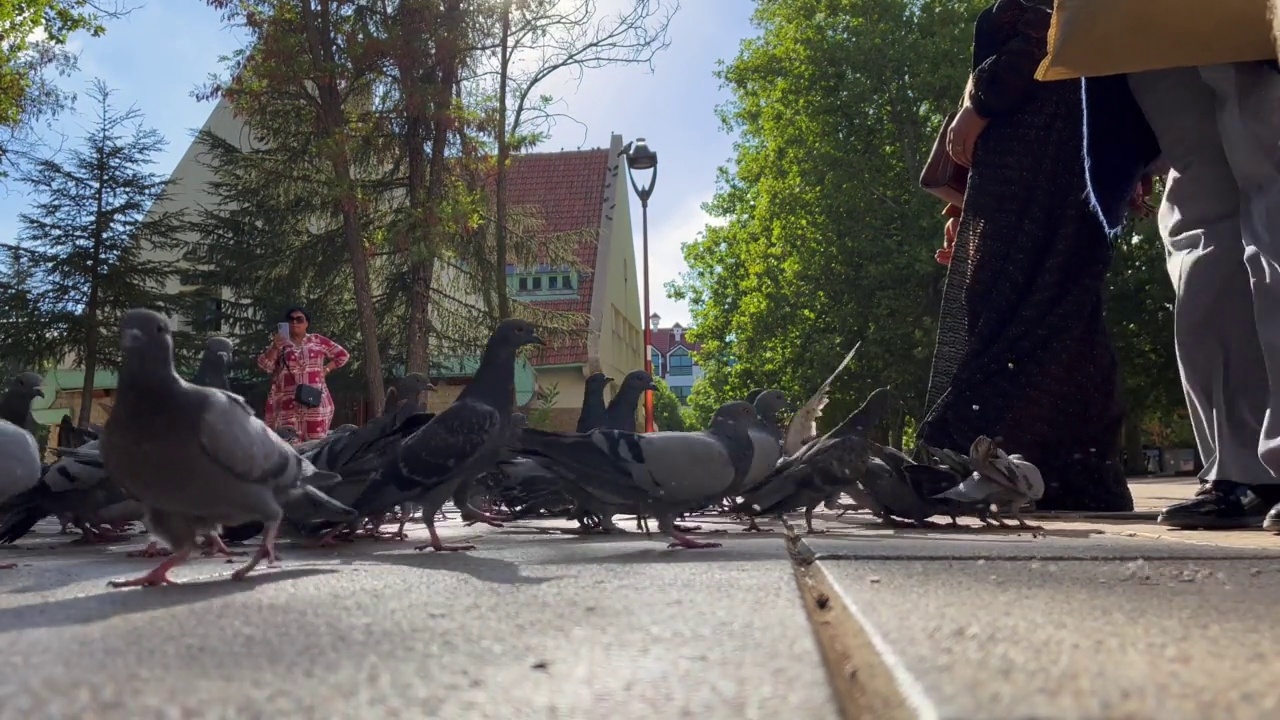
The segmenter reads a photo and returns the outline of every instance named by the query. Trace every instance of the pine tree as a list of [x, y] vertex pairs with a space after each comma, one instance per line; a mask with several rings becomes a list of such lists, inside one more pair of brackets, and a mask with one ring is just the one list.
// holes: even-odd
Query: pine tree
[[27, 276], [20, 279], [29, 305], [26, 317], [15, 319], [3, 344], [11, 347], [18, 341], [39, 337], [45, 340], [33, 346], [42, 354], [54, 354], [58, 360], [68, 356], [85, 371], [78, 424], [89, 423], [94, 375], [99, 366], [116, 367], [119, 361], [118, 322], [128, 309], [140, 306], [173, 313], [179, 299], [167, 289], [178, 270], [175, 262], [184, 225], [181, 212], [165, 208], [167, 177], [151, 171], [154, 156], [167, 146], [159, 132], [142, 124], [142, 114], [136, 107], [120, 110], [112, 102], [113, 92], [100, 80], [94, 81], [88, 93], [94, 109], [93, 125], [78, 146], [58, 156], [34, 162], [20, 176], [35, 198], [29, 211], [21, 215], [17, 253], [25, 258]]

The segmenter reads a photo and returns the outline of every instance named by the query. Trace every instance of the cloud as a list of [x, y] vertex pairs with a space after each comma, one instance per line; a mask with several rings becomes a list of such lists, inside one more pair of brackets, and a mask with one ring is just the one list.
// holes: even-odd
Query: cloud
[[[702, 209], [701, 205], [708, 197], [685, 201], [674, 213], [663, 213], [659, 197], [656, 193], [650, 205], [650, 255], [651, 311], [660, 314], [664, 326], [676, 322], [688, 326], [692, 320], [686, 303], [668, 298], [664, 288], [666, 282], [676, 279], [689, 268], [683, 258], [682, 246], [700, 238], [708, 224], [719, 224]], [[639, 251], [641, 232], [639, 213], [633, 210], [634, 233]]]

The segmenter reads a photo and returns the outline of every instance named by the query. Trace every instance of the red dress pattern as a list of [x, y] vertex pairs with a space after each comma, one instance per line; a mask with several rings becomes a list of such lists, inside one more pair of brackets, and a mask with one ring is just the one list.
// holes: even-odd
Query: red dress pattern
[[[341, 367], [349, 361], [350, 355], [346, 349], [322, 335], [308, 333], [299, 345], [287, 345], [273, 362], [270, 347], [257, 358], [259, 369], [273, 376], [265, 408], [265, 423], [272, 428], [292, 427], [297, 433], [295, 444], [324, 437], [328, 432], [334, 413], [334, 405], [326, 384], [324, 368], [326, 361], [331, 361], [334, 369]], [[319, 388], [322, 394], [321, 404], [313, 409], [296, 402], [295, 395], [299, 383]]]

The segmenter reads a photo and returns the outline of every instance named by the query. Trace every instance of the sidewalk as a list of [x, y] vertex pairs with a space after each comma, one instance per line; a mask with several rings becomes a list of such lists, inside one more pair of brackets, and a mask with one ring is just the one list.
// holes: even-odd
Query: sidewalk
[[[1274, 621], [1280, 592], [1280, 537], [1261, 531], [1189, 533], [1156, 526], [1153, 510], [1194, 493], [1195, 478], [1133, 482], [1135, 499], [1146, 518], [1122, 521], [1091, 518], [1043, 519], [1044, 536], [1004, 531], [884, 530], [861, 518], [826, 519], [832, 533], [803, 537], [801, 545], [814, 560], [808, 573], [841, 601], [828, 615], [844, 615], [853, 652], [845, 664], [861, 670], [848, 676], [844, 695], [862, 699], [861, 716], [945, 718], [1280, 718], [1280, 655], [1280, 626]], [[859, 684], [859, 674], [892, 680]]]

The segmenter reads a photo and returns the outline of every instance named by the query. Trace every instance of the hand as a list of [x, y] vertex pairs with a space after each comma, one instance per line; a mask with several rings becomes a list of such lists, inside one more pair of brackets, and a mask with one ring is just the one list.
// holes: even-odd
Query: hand
[[935, 260], [939, 263], [945, 265], [949, 265], [951, 261], [954, 250], [954, 245], [957, 237], [960, 218], [957, 217], [949, 218], [944, 228], [944, 244], [942, 248], [935, 253]]
[[272, 348], [278, 350], [284, 346], [286, 342], [283, 336], [278, 333], [272, 333]]
[[977, 139], [989, 121], [978, 114], [971, 105], [966, 104], [957, 115], [948, 131], [947, 144], [947, 151], [955, 161], [967, 168], [972, 168], [972, 160]]

